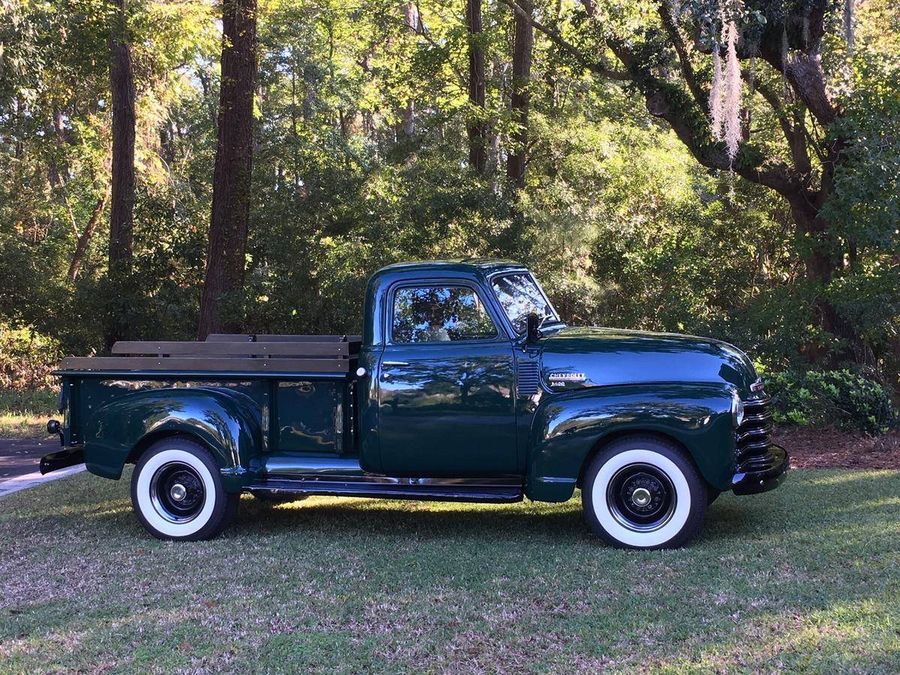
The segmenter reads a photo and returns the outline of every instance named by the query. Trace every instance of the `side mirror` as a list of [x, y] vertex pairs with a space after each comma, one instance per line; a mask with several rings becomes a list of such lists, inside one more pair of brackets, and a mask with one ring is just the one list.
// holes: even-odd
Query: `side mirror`
[[540, 326], [542, 321], [538, 314], [534, 313], [529, 313], [526, 318], [526, 343], [535, 343], [541, 339]]

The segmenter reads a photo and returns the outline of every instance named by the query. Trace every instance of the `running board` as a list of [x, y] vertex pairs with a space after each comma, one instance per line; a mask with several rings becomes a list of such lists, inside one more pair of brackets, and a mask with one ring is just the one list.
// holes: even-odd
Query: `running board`
[[342, 480], [338, 477], [320, 478], [272, 478], [250, 485], [245, 489], [253, 493], [266, 493], [274, 495], [317, 495], [441, 501], [484, 502], [515, 502], [523, 500], [523, 487], [521, 482], [488, 482], [483, 480], [400, 478], [380, 476], [372, 476], [361, 479]]

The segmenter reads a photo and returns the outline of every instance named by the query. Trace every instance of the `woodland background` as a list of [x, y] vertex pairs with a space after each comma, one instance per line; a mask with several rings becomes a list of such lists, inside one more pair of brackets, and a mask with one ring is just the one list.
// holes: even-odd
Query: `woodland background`
[[773, 385], [781, 422], [842, 424], [878, 433], [894, 426], [900, 364], [900, 9], [894, 0], [692, 0], [660, 2], [620, 0], [223, 0], [0, 0], [0, 389], [21, 390], [49, 385], [48, 367], [63, 354], [103, 353], [115, 339], [192, 339], [213, 331], [358, 333], [365, 278], [381, 265], [400, 260], [478, 256], [512, 257], [533, 267], [567, 322], [703, 334], [733, 342], [750, 353]]

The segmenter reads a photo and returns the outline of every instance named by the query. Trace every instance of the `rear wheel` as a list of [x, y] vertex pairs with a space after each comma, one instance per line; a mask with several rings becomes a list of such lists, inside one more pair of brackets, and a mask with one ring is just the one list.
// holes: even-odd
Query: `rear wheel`
[[679, 446], [657, 438], [640, 436], [621, 439], [604, 448], [591, 462], [586, 472], [582, 494], [583, 507], [588, 524], [604, 540], [618, 547], [641, 549], [675, 548], [684, 544], [697, 534], [707, 507], [707, 493], [705, 483]]
[[172, 437], [158, 441], [145, 451], [137, 463], [132, 476], [131, 493], [133, 507], [142, 525], [155, 537], [174, 540], [199, 540], [212, 538], [221, 532], [234, 516], [239, 498], [239, 494], [229, 494], [225, 492], [217, 464], [207, 449], [196, 442], [183, 438]]

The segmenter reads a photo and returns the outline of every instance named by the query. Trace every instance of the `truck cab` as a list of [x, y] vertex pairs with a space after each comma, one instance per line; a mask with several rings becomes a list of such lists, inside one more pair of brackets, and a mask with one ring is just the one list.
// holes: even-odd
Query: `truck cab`
[[580, 487], [587, 523], [603, 540], [620, 547], [651, 548], [679, 546], [696, 535], [708, 504], [724, 490], [744, 495], [774, 488], [783, 480], [788, 453], [770, 442], [771, 415], [763, 385], [747, 356], [733, 346], [708, 338], [601, 328], [574, 328], [564, 324], [531, 271], [514, 261], [472, 259], [395, 264], [376, 271], [366, 287], [362, 336], [213, 335], [205, 342], [117, 342], [110, 357], [69, 357], [61, 366], [63, 423], [51, 421], [49, 428], [60, 433], [65, 449], [43, 459], [44, 472], [83, 461], [94, 474], [117, 479], [132, 462], [132, 500], [139, 519], [155, 537], [196, 540], [216, 535], [233, 515], [242, 491], [266, 500], [295, 499], [315, 494], [468, 501], [567, 501]]

